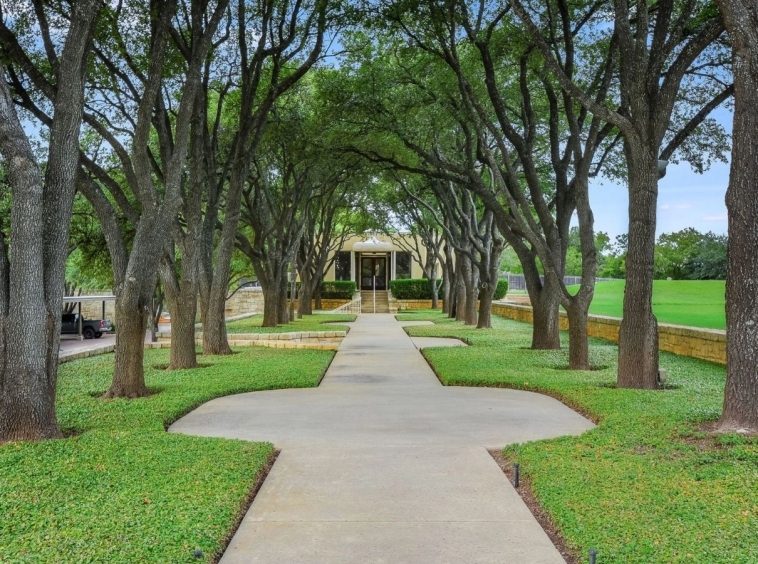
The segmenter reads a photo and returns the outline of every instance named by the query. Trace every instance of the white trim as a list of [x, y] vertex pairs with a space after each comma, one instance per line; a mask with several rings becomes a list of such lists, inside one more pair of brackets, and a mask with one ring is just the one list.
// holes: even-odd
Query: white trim
[[396, 278], [396, 257], [397, 251], [391, 251], [391, 269], [390, 276], [391, 274], [390, 281], [397, 279]]

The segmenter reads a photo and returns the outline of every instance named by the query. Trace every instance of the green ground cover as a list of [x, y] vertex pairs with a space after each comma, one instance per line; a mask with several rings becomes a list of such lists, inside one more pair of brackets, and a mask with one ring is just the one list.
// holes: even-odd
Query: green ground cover
[[[112, 375], [113, 355], [104, 355], [61, 365], [57, 410], [63, 430], [79, 434], [65, 440], [0, 445], [0, 562], [39, 563], [107, 562], [111, 563], [210, 561], [227, 537], [258, 474], [273, 452], [272, 444], [167, 434], [165, 427], [195, 407], [215, 397], [255, 390], [317, 386], [334, 353], [324, 351], [246, 348], [226, 357], [199, 357], [205, 368], [170, 372], [153, 367], [167, 364], [169, 350], [146, 350], [146, 383], [157, 394], [140, 400], [102, 400], [97, 397], [105, 391]], [[198, 560], [193, 555], [197, 548], [205, 554]]]
[[[725, 329], [725, 281], [697, 281], [655, 280], [653, 292], [653, 310], [659, 322], [687, 326], [721, 329]], [[623, 307], [624, 281], [597, 282], [590, 313], [605, 316], [622, 317]], [[577, 292], [579, 287], [571, 286], [568, 291]]]
[[301, 319], [296, 319], [294, 322], [280, 325], [276, 327], [261, 327], [263, 319], [263, 315], [257, 315], [247, 318], [234, 321], [227, 323], [227, 330], [229, 334], [236, 333], [275, 333], [305, 331], [347, 331], [349, 326], [341, 325], [334, 322], [350, 322], [354, 321], [356, 316], [352, 314], [315, 314], [313, 315], [306, 315]]
[[614, 390], [617, 346], [601, 340], [591, 341], [591, 363], [604, 369], [587, 372], [568, 371], [567, 351], [529, 351], [531, 326], [493, 315], [493, 331], [471, 329], [432, 312], [419, 312], [397, 318], [434, 320], [438, 325], [407, 328], [413, 336], [440, 336], [464, 338], [472, 347], [424, 349], [424, 353], [445, 385], [499, 386], [545, 391], [593, 416], [599, 427], [579, 437], [568, 437], [511, 446], [504, 453], [510, 460], [518, 459], [538, 498], [570, 544], [585, 558], [590, 547], [599, 550], [598, 562], [633, 564], [682, 563], [758, 563], [758, 440], [733, 435], [711, 436], [698, 428], [702, 423], [718, 419], [722, 407], [725, 368], [705, 361], [661, 353], [661, 364], [669, 370], [669, 382], [675, 389], [660, 391]]

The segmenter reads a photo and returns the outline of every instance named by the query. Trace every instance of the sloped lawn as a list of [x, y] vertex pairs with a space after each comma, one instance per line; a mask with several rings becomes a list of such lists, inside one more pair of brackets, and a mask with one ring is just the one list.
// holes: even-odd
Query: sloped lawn
[[[653, 310], [660, 323], [718, 329], [725, 329], [725, 281], [655, 280], [653, 286]], [[615, 317], [622, 317], [625, 280], [598, 282], [590, 309], [591, 314]], [[579, 286], [568, 287], [572, 293], [578, 291]]]
[[417, 326], [406, 329], [412, 336], [442, 336], [463, 338], [474, 346], [463, 348], [427, 349], [423, 352], [445, 385], [501, 386], [546, 392], [594, 417], [599, 427], [581, 436], [541, 441], [506, 448], [503, 455], [519, 462], [540, 502], [584, 562], [591, 547], [599, 550], [598, 563], [641, 564], [666, 563], [745, 564], [758, 562], [758, 440], [732, 435], [712, 436], [698, 429], [702, 423], [716, 420], [720, 416], [725, 376], [724, 367], [703, 361], [662, 353], [660, 363], [668, 369], [671, 389], [660, 391], [615, 390], [616, 345], [595, 339], [591, 347], [592, 364], [602, 369], [589, 372], [568, 371], [567, 351], [530, 351], [531, 326], [494, 316], [492, 331], [466, 328], [435, 313], [416, 312], [399, 319], [429, 319], [440, 323], [435, 326]]
[[[149, 563], [208, 562], [221, 549], [258, 475], [274, 452], [271, 444], [167, 434], [165, 428], [191, 409], [215, 397], [256, 390], [317, 386], [334, 353], [322, 351], [246, 348], [229, 357], [199, 357], [207, 367], [194, 370], [170, 371], [151, 368], [167, 364], [169, 350], [146, 350], [147, 384], [157, 394], [140, 400], [102, 400], [97, 397], [107, 389], [112, 374], [113, 354], [62, 364], [58, 397], [58, 413], [61, 426], [74, 437], [33, 444], [0, 445], [0, 562], [19, 563]], [[195, 549], [204, 552], [198, 560]]]

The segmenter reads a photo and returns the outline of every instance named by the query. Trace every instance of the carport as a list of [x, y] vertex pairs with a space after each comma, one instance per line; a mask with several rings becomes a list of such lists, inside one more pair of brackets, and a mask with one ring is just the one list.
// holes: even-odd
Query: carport
[[112, 295], [105, 295], [103, 296], [68, 296], [63, 298], [63, 303], [77, 303], [78, 323], [78, 339], [83, 341], [82, 326], [82, 320], [81, 307], [83, 302], [102, 302], [102, 314], [101, 319], [105, 319], [105, 305], [107, 301], [115, 301], [116, 297]]

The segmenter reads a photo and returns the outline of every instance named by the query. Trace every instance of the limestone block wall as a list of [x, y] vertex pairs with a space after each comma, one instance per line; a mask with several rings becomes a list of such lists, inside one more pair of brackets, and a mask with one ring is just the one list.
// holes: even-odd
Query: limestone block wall
[[[408, 310], [423, 309], [431, 309], [432, 305], [431, 299], [407, 299], [405, 300], [396, 300], [398, 309], [398, 311]], [[443, 299], [438, 300], [439, 309], [441, 309], [443, 305]]]
[[245, 287], [238, 290], [226, 301], [225, 314], [226, 318], [234, 316], [245, 314], [262, 313], [264, 303], [262, 289], [258, 287]]
[[[726, 332], [722, 330], [705, 329], [665, 324], [659, 324], [659, 350], [710, 361], [726, 365]], [[588, 319], [588, 335], [618, 343], [621, 318], [590, 315]], [[510, 319], [531, 323], [533, 318], [531, 307], [519, 305], [500, 303], [495, 303], [492, 312]], [[560, 311], [560, 326], [562, 330], [568, 329], [568, 320], [565, 312]]]
[[[350, 302], [350, 300], [344, 299], [326, 299], [322, 298], [321, 303], [321, 309], [324, 311], [329, 311], [337, 308]], [[295, 308], [297, 309], [299, 306], [299, 300], [295, 299]], [[316, 305], [315, 299], [312, 302], [312, 309], [316, 310], [315, 309]], [[289, 305], [289, 299], [288, 301], [288, 307]]]

